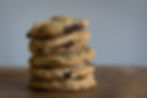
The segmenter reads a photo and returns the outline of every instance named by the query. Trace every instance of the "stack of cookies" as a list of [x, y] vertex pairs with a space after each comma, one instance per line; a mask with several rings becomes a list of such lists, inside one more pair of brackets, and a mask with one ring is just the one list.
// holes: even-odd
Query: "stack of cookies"
[[91, 61], [95, 58], [95, 54], [91, 48], [87, 45], [87, 43], [90, 38], [90, 32], [87, 31], [88, 24], [89, 24], [87, 20], [81, 19], [76, 19], [72, 17], [68, 16], [55, 16], [53, 17], [36, 23], [29, 32], [28, 36], [31, 40], [29, 46], [30, 50], [33, 54], [29, 61], [30, 65], [30, 71], [31, 75], [30, 84], [31, 87], [37, 89], [51, 90], [68, 91], [75, 91], [84, 90], [92, 88], [96, 86], [96, 83], [93, 75], [94, 71], [94, 66], [92, 66]]

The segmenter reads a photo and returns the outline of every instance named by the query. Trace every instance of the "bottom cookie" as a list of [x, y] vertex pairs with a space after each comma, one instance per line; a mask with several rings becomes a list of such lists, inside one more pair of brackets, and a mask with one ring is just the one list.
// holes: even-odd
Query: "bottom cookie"
[[58, 80], [48, 81], [35, 79], [31, 79], [30, 82], [30, 87], [36, 89], [46, 90], [50, 90], [65, 91], [81, 91], [96, 87], [96, 82], [93, 76], [94, 75], [91, 75], [87, 76], [81, 79], [71, 79], [59, 81]]
[[94, 72], [94, 67], [91, 65], [80, 65], [75, 67], [59, 68], [55, 68], [51, 69], [47, 68], [39, 68], [41, 67], [37, 68], [33, 67], [30, 68], [30, 72], [33, 77], [37, 77], [37, 78], [46, 80], [61, 79], [66, 79], [73, 78], [84, 77], [90, 74], [93, 74]]

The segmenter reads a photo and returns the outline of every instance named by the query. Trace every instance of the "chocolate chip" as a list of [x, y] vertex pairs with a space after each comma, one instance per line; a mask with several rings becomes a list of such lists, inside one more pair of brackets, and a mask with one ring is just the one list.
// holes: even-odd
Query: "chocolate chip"
[[72, 46], [73, 44], [74, 46], [74, 42], [72, 41], [69, 42], [64, 44], [63, 43], [63, 47], [68, 48]]
[[84, 27], [80, 24], [76, 24], [72, 26], [72, 30], [75, 31], [76, 30], [80, 30]]
[[64, 28], [64, 32], [65, 34], [70, 33], [74, 31], [80, 30], [83, 29], [83, 25], [79, 24], [74, 24], [74, 25], [67, 27]]
[[65, 29], [64, 27], [64, 32], [65, 34], [70, 33], [72, 32], [72, 28], [70, 27], [66, 27]]
[[71, 77], [71, 72], [67, 72], [66, 73], [65, 72], [63, 76], [66, 80], [67, 79]]
[[74, 42], [70, 41], [69, 42], [58, 46], [54, 47], [51, 49], [53, 52], [58, 49], [61, 48], [70, 48], [73, 44], [74, 46]]
[[37, 51], [40, 55], [41, 54], [43, 50], [41, 49], [43, 48], [38, 48]]

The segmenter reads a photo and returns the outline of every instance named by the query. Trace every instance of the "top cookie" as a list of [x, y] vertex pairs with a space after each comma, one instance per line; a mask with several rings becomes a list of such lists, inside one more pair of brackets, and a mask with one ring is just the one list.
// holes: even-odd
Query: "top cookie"
[[35, 39], [42, 38], [53, 38], [59, 35], [65, 34], [69, 34], [69, 33], [85, 29], [87, 26], [88, 28], [88, 24], [89, 24], [87, 20], [80, 19], [76, 19], [72, 17], [68, 16], [53, 16], [55, 17], [38, 22], [35, 24], [34, 25], [30, 31], [29, 31], [27, 36], [30, 38], [37, 38]]

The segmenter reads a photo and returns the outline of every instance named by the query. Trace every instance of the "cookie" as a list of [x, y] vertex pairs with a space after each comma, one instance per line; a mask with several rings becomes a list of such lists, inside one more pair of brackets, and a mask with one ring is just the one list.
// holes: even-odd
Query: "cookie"
[[70, 51], [80, 47], [83, 45], [87, 44], [86, 43], [90, 38], [90, 33], [87, 31], [80, 31], [82, 32], [77, 32], [70, 34], [58, 37], [58, 38], [51, 39], [41, 40], [36, 39], [32, 40], [29, 46], [29, 47], [31, 51], [34, 55], [49, 55], [58, 54], [64, 52]]
[[51, 67], [63, 67], [78, 66], [79, 64], [83, 64], [91, 62], [94, 59], [95, 55], [95, 54], [93, 50], [87, 46], [85, 46], [80, 49], [74, 50], [76, 51], [66, 52], [61, 54], [50, 56], [32, 56], [30, 59], [30, 65], [33, 66], [44, 66], [48, 67], [46, 66]]
[[84, 77], [87, 75], [94, 73], [94, 67], [91, 65], [78, 65], [80, 66], [73, 67], [59, 68], [55, 68], [51, 69], [49, 68], [33, 67], [30, 68], [30, 72], [33, 77], [35, 77], [46, 80], [61, 79], [77, 78]]
[[69, 16], [57, 16], [53, 17], [49, 19], [44, 20], [36, 23], [29, 32], [28, 35], [28, 37], [36, 39], [49, 38], [54, 38], [61, 35], [66, 34], [67, 34], [77, 31], [84, 30], [88, 25], [89, 24], [87, 20], [77, 19], [74, 18]]
[[34, 88], [35, 89], [50, 90], [66, 91], [79, 91], [86, 90], [92, 88], [94, 88], [96, 86], [96, 82], [93, 76], [94, 75], [89, 75], [83, 78], [74, 79], [60, 80], [61, 81], [57, 80], [48, 81], [44, 80], [32, 79], [30, 81], [30, 87]]

